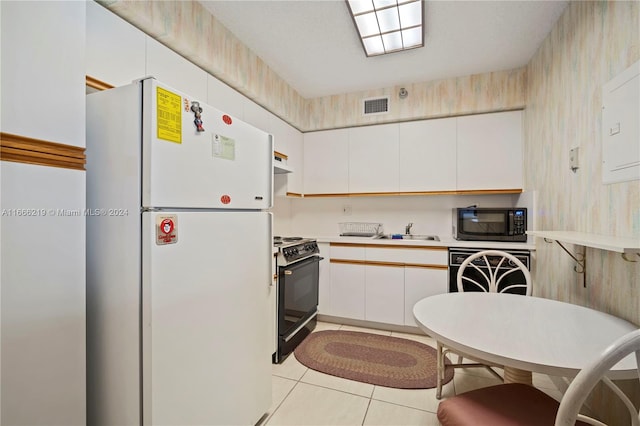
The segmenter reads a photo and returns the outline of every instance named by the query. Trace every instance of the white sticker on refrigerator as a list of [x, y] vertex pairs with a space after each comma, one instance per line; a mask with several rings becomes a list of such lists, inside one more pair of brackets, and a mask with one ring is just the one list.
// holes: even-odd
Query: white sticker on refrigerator
[[235, 140], [218, 134], [212, 134], [213, 142], [212, 140], [213, 152], [213, 157], [220, 158], [230, 160], [235, 160]]
[[156, 217], [156, 244], [159, 245], [173, 244], [177, 243], [177, 215], [164, 215]]

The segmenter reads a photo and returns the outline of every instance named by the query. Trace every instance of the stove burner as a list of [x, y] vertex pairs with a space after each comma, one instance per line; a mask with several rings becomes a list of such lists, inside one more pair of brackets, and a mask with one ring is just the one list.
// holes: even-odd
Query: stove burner
[[301, 237], [288, 237], [274, 236], [273, 238], [273, 242], [274, 246], [279, 246], [285, 243], [295, 242], [303, 240], [303, 238]]

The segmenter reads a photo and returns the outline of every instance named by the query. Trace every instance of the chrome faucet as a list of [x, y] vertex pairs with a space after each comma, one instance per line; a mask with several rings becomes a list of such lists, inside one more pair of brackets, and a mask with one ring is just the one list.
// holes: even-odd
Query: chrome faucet
[[413, 223], [409, 223], [405, 228], [405, 235], [409, 235], [411, 231], [411, 227], [413, 226]]

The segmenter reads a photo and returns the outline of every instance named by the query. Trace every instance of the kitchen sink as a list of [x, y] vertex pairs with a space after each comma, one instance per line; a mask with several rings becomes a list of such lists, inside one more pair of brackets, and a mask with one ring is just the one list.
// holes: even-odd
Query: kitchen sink
[[406, 234], [382, 234], [375, 237], [375, 239], [396, 240], [412, 240], [433, 241], [440, 241], [439, 237], [434, 235], [428, 235]]

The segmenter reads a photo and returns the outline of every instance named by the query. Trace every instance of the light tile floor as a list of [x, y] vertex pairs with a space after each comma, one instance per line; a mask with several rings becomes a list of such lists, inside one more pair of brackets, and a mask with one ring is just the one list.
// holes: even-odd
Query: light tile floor
[[[292, 353], [281, 365], [273, 365], [272, 372], [273, 403], [267, 415], [260, 424], [265, 426], [280, 425], [320, 425], [324, 426], [343, 425], [440, 425], [435, 414], [439, 402], [435, 397], [435, 389], [405, 390], [372, 385], [335, 377], [312, 370], [299, 363]], [[501, 383], [484, 369], [456, 369], [454, 379], [443, 387], [443, 398], [473, 389]], [[330, 323], [319, 322], [315, 331], [333, 329], [370, 332], [415, 340], [435, 347], [435, 341], [428, 336], [377, 330]], [[561, 394], [547, 376], [534, 374], [534, 385], [559, 400]]]

